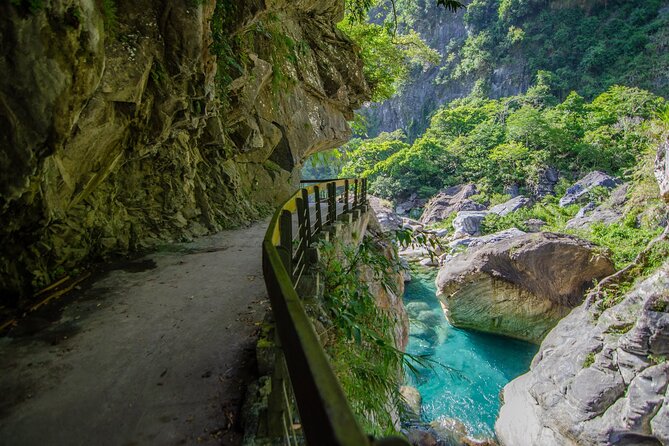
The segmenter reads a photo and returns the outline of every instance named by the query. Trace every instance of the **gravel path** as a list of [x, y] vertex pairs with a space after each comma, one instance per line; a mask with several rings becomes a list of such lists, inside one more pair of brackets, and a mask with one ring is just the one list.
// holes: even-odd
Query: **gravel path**
[[253, 350], [258, 326], [268, 308], [261, 268], [261, 243], [267, 221], [245, 229], [227, 231], [186, 244], [174, 245], [136, 261], [117, 265], [67, 299], [67, 305], [50, 304], [51, 310], [27, 319], [0, 341], [0, 445], [117, 445], [240, 444], [238, 413], [245, 386], [254, 368]]

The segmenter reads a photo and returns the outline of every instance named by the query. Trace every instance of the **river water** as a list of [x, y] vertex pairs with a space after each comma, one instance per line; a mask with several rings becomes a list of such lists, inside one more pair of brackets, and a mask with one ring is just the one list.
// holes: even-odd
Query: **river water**
[[407, 284], [403, 299], [411, 321], [408, 352], [415, 355], [427, 355], [436, 363], [429, 366], [418, 366], [419, 374], [415, 375], [408, 371], [408, 383], [418, 388], [422, 396], [422, 419], [428, 422], [444, 417], [457, 419], [465, 425], [469, 434], [474, 437], [494, 437], [494, 424], [500, 408], [500, 390], [511, 380], [527, 371], [532, 358], [539, 346], [505, 337], [486, 334], [470, 330], [455, 328], [449, 324], [435, 295], [435, 271], [412, 271], [412, 281]]

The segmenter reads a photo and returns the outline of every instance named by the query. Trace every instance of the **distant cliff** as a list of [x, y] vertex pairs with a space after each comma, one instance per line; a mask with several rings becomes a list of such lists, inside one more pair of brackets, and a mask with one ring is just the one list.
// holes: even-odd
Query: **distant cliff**
[[342, 144], [351, 135], [347, 121], [369, 95], [360, 60], [351, 42], [334, 26], [343, 16], [344, 0], [282, 1], [190, 1], [56, 0], [44, 2], [22, 0], [0, 3], [0, 73], [0, 220], [0, 294], [4, 303], [21, 303], [34, 291], [87, 262], [108, 255], [143, 249], [165, 241], [185, 239], [257, 219], [290, 193], [298, 179], [297, 170], [307, 155]]
[[[468, 2], [467, 10], [452, 14], [428, 0], [417, 0], [415, 6], [400, 14], [400, 26], [412, 26], [431, 47], [442, 53], [442, 63], [429, 68], [416, 67], [412, 76], [398, 96], [381, 104], [370, 104], [362, 111], [369, 124], [369, 137], [375, 137], [378, 133], [403, 129], [412, 141], [429, 126], [429, 118], [439, 106], [472, 93], [487, 97], [497, 98], [524, 93], [533, 83], [539, 70], [546, 71], [545, 80], [561, 100], [573, 89], [589, 100], [614, 84], [639, 87], [665, 97], [669, 96], [669, 1], [626, 2], [622, 0], [596, 0], [549, 2], [545, 0], [475, 0]], [[377, 12], [377, 20], [388, 13], [382, 9]]]

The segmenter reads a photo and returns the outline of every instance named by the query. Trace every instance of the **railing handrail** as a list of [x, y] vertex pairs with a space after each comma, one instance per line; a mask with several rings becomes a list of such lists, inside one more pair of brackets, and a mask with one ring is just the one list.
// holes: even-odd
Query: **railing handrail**
[[[331, 205], [336, 196], [336, 188], [343, 186], [345, 190], [344, 213], [350, 213], [366, 205], [366, 181], [362, 179], [336, 179], [301, 188], [278, 209], [273, 216], [263, 242], [263, 268], [266, 284], [274, 315], [276, 327], [291, 381], [296, 384], [293, 388], [306, 441], [312, 445], [353, 446], [369, 445], [369, 439], [357, 422], [345, 395], [295, 288], [292, 267], [292, 239], [281, 232], [281, 220], [286, 211], [293, 213], [302, 209], [309, 213], [308, 195], [327, 189], [329, 215]], [[348, 206], [349, 184], [352, 180], [355, 185], [354, 207]], [[311, 240], [323, 226], [322, 222], [313, 232], [310, 224], [307, 229]], [[281, 244], [290, 243], [287, 253], [280, 254]], [[318, 214], [320, 219], [320, 200], [317, 200]], [[306, 243], [301, 231], [300, 243]], [[306, 197], [307, 203], [299, 202]]]

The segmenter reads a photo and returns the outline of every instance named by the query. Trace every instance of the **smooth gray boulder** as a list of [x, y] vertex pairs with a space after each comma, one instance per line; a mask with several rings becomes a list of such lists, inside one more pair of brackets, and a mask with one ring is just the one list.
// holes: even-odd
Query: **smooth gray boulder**
[[454, 237], [470, 236], [476, 236], [480, 235], [481, 224], [488, 213], [487, 212], [469, 211], [459, 211], [452, 224], [455, 232]]
[[523, 235], [480, 247], [454, 257], [442, 266], [436, 280], [438, 296], [447, 309], [446, 316], [454, 326], [501, 334], [533, 342], [539, 343], [550, 329], [574, 307], [581, 303], [584, 292], [596, 280], [614, 273], [614, 266], [610, 259], [591, 243], [572, 236], [549, 233]]
[[464, 185], [454, 186], [444, 190], [432, 198], [426, 205], [421, 218], [422, 224], [432, 224], [444, 220], [449, 217], [452, 213], [462, 211], [476, 211], [485, 209], [486, 207], [468, 198], [477, 193], [476, 185], [472, 184], [466, 184]]
[[499, 204], [489, 209], [489, 212], [501, 216], [505, 216], [522, 208], [527, 206], [530, 202], [530, 199], [521, 195], [519, 195], [509, 200], [504, 203]]
[[472, 248], [495, 243], [505, 240], [521, 236], [527, 233], [516, 228], [511, 228], [509, 229], [488, 235], [477, 237], [472, 237], [460, 239], [457, 239], [449, 243], [449, 248], [456, 251], [461, 248]]
[[576, 203], [587, 196], [588, 193], [596, 187], [603, 187], [609, 189], [615, 188], [621, 182], [601, 171], [593, 171], [578, 181], [568, 189], [563, 197], [559, 200], [559, 206], [564, 207]]
[[524, 445], [669, 445], [669, 363], [666, 359], [669, 346], [669, 261], [662, 268], [624, 295], [619, 303], [603, 311], [596, 305], [586, 308], [584, 304], [576, 308], [547, 335], [528, 373], [510, 382], [503, 390], [503, 404], [495, 428], [500, 444], [507, 446]]

